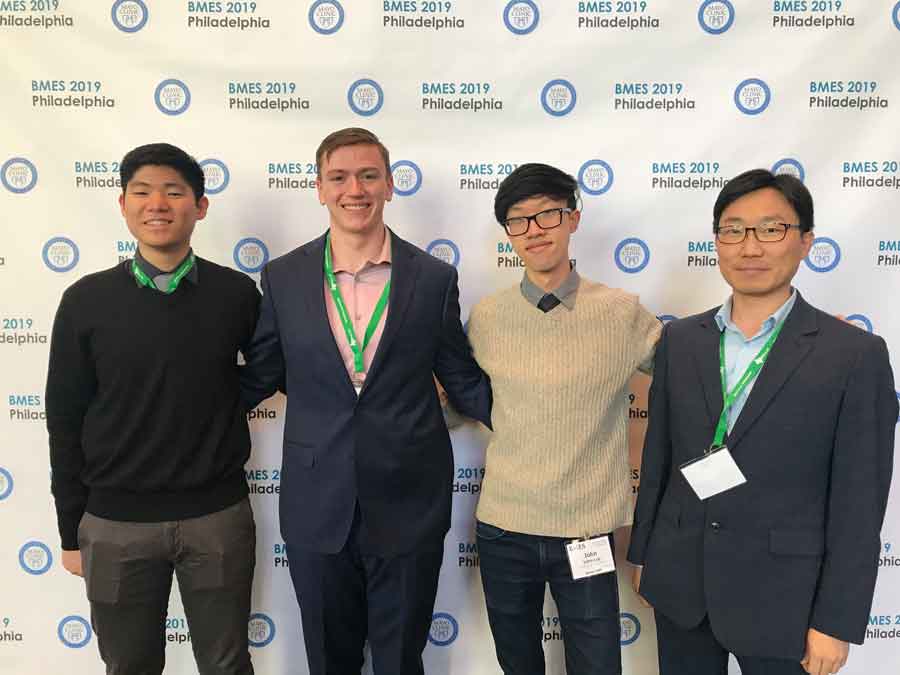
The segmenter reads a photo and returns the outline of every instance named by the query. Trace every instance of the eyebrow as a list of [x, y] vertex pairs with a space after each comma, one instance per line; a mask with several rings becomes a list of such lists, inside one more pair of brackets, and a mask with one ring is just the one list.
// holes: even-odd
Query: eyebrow
[[[346, 169], [335, 168], [330, 170], [326, 171], [325, 175], [328, 176], [340, 174], [346, 174], [351, 172]], [[357, 174], [375, 171], [376, 172], [380, 172], [380, 168], [375, 166], [369, 167], [363, 167], [356, 171]]]
[[[143, 181], [133, 181], [128, 184], [129, 188], [140, 187], [144, 187], [151, 188], [155, 186], [149, 182]], [[179, 182], [170, 181], [163, 183], [163, 187], [168, 188], [174, 187], [179, 188], [185, 188], [188, 186], [186, 184]]]
[[[759, 219], [758, 222], [788, 222], [783, 216], [777, 215], [768, 215]], [[724, 223], [742, 223], [746, 222], [743, 218], [737, 217], [731, 217], [723, 220]]]

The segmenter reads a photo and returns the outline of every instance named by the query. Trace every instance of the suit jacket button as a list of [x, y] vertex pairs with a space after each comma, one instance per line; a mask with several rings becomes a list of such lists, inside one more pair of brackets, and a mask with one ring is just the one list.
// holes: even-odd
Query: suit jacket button
[[710, 523], [710, 526], [712, 530], [717, 531], [720, 529], [720, 525], [718, 521], [714, 521]]

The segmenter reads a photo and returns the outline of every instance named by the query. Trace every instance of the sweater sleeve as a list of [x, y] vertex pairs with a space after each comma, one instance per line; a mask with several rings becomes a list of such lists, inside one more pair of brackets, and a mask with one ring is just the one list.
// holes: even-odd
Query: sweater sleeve
[[653, 375], [653, 362], [657, 344], [660, 338], [662, 327], [661, 321], [654, 315], [644, 308], [641, 304], [637, 302], [632, 334], [634, 338], [634, 342], [637, 353], [638, 369], [642, 372], [649, 375]]
[[85, 463], [82, 445], [82, 431], [85, 415], [96, 390], [96, 377], [87, 342], [87, 337], [79, 332], [72, 295], [68, 290], [63, 296], [55, 318], [52, 332], [46, 392], [46, 413], [49, 438], [51, 473], [51, 489], [55, 500], [62, 550], [78, 550], [77, 528], [86, 506], [88, 491], [80, 476]]

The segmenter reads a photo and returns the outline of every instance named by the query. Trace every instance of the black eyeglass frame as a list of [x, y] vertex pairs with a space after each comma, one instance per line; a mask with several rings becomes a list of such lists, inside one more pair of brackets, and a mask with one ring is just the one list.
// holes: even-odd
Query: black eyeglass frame
[[742, 244], [746, 239], [748, 231], [753, 230], [758, 243], [777, 243], [783, 241], [786, 237], [789, 230], [794, 227], [801, 228], [800, 224], [787, 223], [774, 221], [765, 224], [765, 226], [778, 225], [782, 226], [784, 229], [780, 238], [776, 239], [760, 239], [757, 230], [763, 225], [751, 226], [743, 226], [744, 232], [742, 238], [736, 241], [723, 241], [720, 236], [721, 226], [715, 226], [714, 231], [717, 241], [726, 245]]
[[[570, 207], [554, 207], [556, 208], [547, 209], [528, 216], [519, 216], [507, 219], [500, 223], [509, 237], [521, 236], [527, 233], [530, 228], [530, 224], [532, 219], [540, 230], [550, 230], [560, 226], [563, 218], [563, 214], [570, 214], [576, 210]], [[545, 226], [538, 222], [538, 217], [551, 212], [558, 212], [559, 216], [559, 220], [555, 225]], [[525, 220], [526, 224], [523, 231], [514, 234], [510, 232], [509, 221]]]

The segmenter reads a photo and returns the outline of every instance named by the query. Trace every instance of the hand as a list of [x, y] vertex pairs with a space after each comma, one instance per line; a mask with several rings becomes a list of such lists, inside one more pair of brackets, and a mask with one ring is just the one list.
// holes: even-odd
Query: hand
[[801, 663], [805, 671], [811, 675], [827, 675], [838, 672], [846, 663], [849, 651], [848, 643], [810, 628], [807, 634], [806, 651]]
[[442, 407], [446, 406], [448, 402], [448, 397], [446, 392], [440, 383], [434, 375], [433, 376], [434, 382], [436, 387], [440, 403]]
[[63, 566], [67, 571], [76, 576], [83, 577], [82, 559], [80, 550], [63, 550], [61, 561]]
[[649, 602], [640, 595], [640, 588], [642, 572], [642, 566], [635, 566], [632, 575], [632, 587], [639, 600], [644, 607], [652, 608]]

